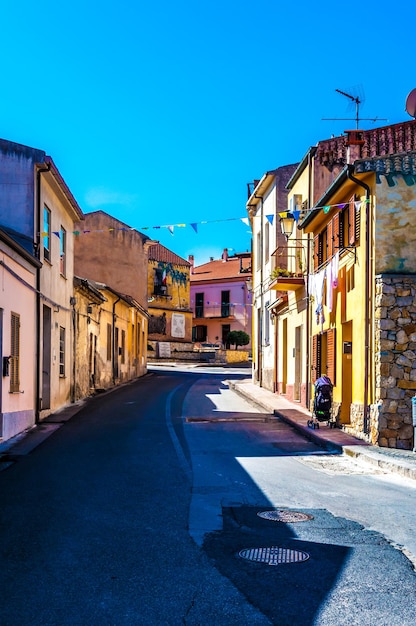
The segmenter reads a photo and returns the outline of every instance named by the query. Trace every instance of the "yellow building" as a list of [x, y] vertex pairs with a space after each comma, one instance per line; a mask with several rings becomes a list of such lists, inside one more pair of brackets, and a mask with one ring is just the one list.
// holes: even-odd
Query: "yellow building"
[[147, 324], [148, 318], [147, 312], [132, 297], [121, 294], [105, 284], [75, 276], [75, 295], [73, 309], [75, 336], [75, 366], [74, 370], [75, 392], [76, 399], [81, 399], [98, 391], [104, 390], [121, 383], [133, 380], [146, 373]]
[[[416, 389], [416, 236], [411, 226], [416, 207], [416, 122], [408, 122], [373, 131], [347, 131], [347, 163], [328, 189], [318, 200], [302, 221], [302, 230], [314, 238], [313, 269], [310, 278], [312, 321], [311, 328], [312, 344], [311, 363], [313, 380], [322, 374], [328, 374], [334, 385], [334, 407], [340, 422], [347, 431], [383, 446], [410, 449], [414, 446], [413, 437], [411, 399]], [[371, 142], [378, 139], [378, 149], [379, 155], [371, 156]]]
[[192, 312], [190, 304], [190, 263], [177, 255], [162, 245], [158, 243], [149, 246], [148, 257], [148, 296], [149, 330], [148, 340], [149, 350], [149, 357], [153, 356], [167, 358], [174, 356], [180, 356], [180, 353], [192, 352]]

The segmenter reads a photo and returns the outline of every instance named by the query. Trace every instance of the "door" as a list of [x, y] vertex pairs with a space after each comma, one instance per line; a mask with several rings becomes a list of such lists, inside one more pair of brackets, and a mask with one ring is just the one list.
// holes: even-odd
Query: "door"
[[352, 402], [352, 366], [353, 362], [352, 329], [352, 322], [347, 322], [342, 325], [342, 377], [341, 402], [340, 423], [345, 424], [350, 423], [350, 410]]
[[282, 388], [281, 393], [286, 395], [287, 381], [287, 373], [288, 351], [288, 347], [287, 343], [288, 339], [287, 319], [285, 317], [282, 324]]
[[43, 340], [42, 363], [42, 386], [41, 409], [49, 409], [51, 400], [51, 309], [45, 305], [43, 307]]
[[302, 357], [302, 326], [295, 327], [295, 349], [294, 347], [295, 355], [295, 372], [294, 395], [294, 401], [301, 401], [301, 389]]

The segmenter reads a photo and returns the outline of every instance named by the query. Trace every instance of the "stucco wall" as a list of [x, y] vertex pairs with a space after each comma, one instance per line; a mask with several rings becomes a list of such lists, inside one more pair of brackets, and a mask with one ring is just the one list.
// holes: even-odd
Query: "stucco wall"
[[[11, 355], [11, 313], [19, 314], [20, 328], [20, 352], [19, 375], [20, 381], [19, 392], [10, 393], [10, 376], [2, 376], [1, 387], [0, 436], [6, 440], [34, 425], [35, 421], [35, 403], [36, 341], [36, 269], [0, 242], [0, 259], [2, 263], [0, 267], [0, 309], [2, 309], [2, 344], [1, 349], [2, 355]], [[11, 272], [17, 274], [27, 285], [18, 280]]]
[[76, 237], [74, 249], [75, 255], [75, 274], [86, 278], [105, 283], [119, 292], [134, 297], [147, 311], [147, 286], [148, 266], [147, 253], [144, 247], [144, 242], [147, 238], [136, 230], [132, 230], [123, 223], [102, 211], [85, 214], [84, 223], [75, 225], [75, 230], [79, 230], [80, 235]]

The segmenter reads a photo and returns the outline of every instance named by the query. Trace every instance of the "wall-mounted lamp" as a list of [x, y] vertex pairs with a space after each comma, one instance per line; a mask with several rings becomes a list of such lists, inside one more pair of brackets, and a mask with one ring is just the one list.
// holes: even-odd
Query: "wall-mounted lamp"
[[292, 234], [295, 221], [294, 217], [291, 213], [287, 213], [286, 217], [280, 217], [279, 222], [280, 222], [281, 230], [287, 241], [289, 241], [288, 240]]

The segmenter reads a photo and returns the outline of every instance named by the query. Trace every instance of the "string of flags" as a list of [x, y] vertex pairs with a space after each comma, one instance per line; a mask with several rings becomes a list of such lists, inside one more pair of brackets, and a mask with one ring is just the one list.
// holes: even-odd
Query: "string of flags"
[[[238, 218], [231, 218], [215, 220], [206, 220], [198, 222], [169, 224], [149, 226], [145, 226], [138, 228], [125, 226], [118, 228], [99, 229], [95, 230], [88, 229], [82, 230], [74, 230], [72, 235], [76, 236], [99, 232], [128, 231], [144, 231], [152, 229], [168, 229], [173, 236], [175, 228], [186, 228], [188, 225], [191, 226], [195, 233], [198, 233], [198, 226], [215, 223], [235, 221], [240, 221], [247, 226], [250, 225], [248, 217], [240, 217]], [[323, 210], [326, 215], [332, 208], [339, 208], [343, 209], [350, 203], [338, 203], [340, 204], [327, 205], [313, 208], [306, 211], [301, 211], [297, 209], [290, 211], [278, 212], [279, 217], [284, 218], [290, 213], [298, 223], [301, 213], [302, 214]], [[368, 200], [359, 200], [354, 202], [356, 212], [360, 209], [361, 205], [370, 201]], [[274, 214], [264, 215], [272, 226], [274, 219]], [[59, 231], [52, 231], [52, 234], [60, 238], [61, 234]], [[50, 233], [44, 231], [40, 233], [42, 237], [47, 237]], [[259, 215], [253, 217], [259, 217]]]

